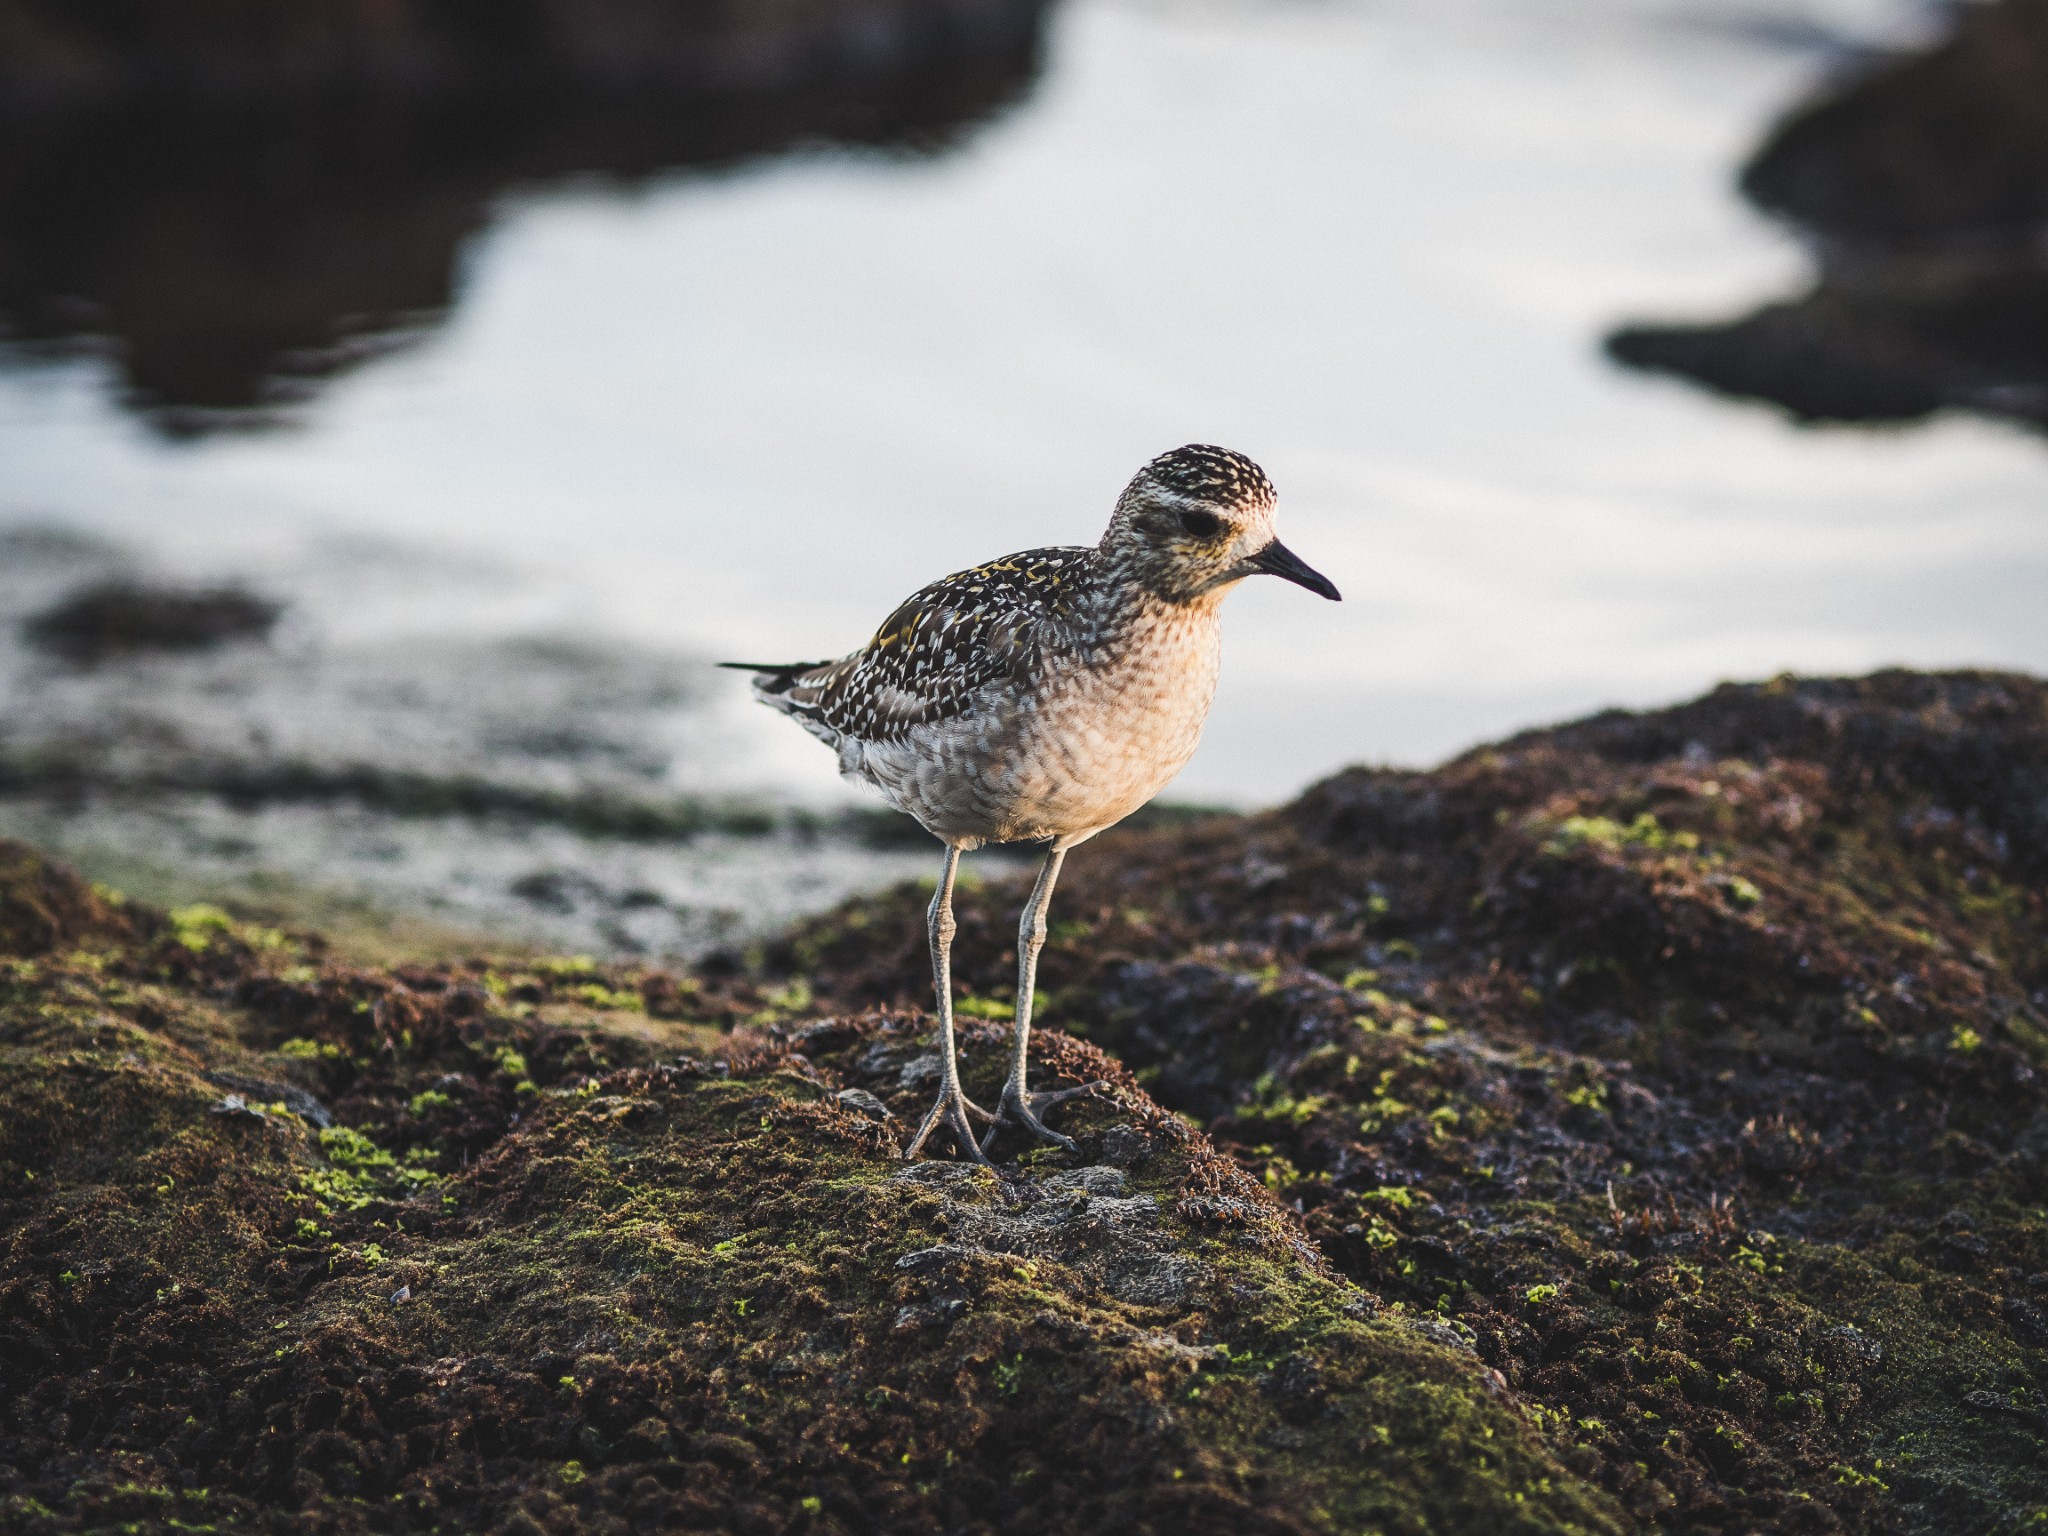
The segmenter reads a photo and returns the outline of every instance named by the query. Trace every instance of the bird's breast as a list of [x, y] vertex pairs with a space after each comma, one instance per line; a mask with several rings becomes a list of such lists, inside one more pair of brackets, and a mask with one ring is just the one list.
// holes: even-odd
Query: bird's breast
[[1047, 834], [1086, 830], [1116, 821], [1146, 802], [1176, 774], [1194, 752], [1215, 692], [1220, 660], [1220, 635], [1212, 617], [1169, 615], [1140, 622], [1093, 653], [1054, 660], [1027, 714], [1018, 721], [1017, 817]]
[[1104, 747], [1115, 755], [1174, 762], [1176, 769], [1192, 749], [1213, 699], [1220, 663], [1220, 630], [1211, 616], [1169, 613], [1141, 620], [1096, 651], [1053, 666], [1041, 704], [1047, 727], [1061, 734], [1079, 733], [1092, 744], [1099, 735]]

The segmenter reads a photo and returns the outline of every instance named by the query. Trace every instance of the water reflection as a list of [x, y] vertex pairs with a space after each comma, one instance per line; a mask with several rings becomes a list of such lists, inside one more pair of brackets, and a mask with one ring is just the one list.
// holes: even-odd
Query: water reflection
[[1756, 204], [1808, 233], [1822, 269], [1810, 292], [1722, 325], [1629, 327], [1610, 338], [1611, 352], [1624, 363], [1683, 374], [1725, 393], [1774, 401], [1805, 421], [1906, 422], [1952, 407], [2048, 427], [2048, 251], [2040, 237], [2048, 218], [2048, 0], [2000, 0], [1955, 9], [1949, 35], [1920, 53], [1878, 63], [1793, 114], [1766, 142], [1743, 172], [1742, 188]]
[[[456, 295], [461, 251], [505, 190], [599, 175], [625, 184], [669, 168], [723, 166], [804, 144], [833, 143], [919, 152], [944, 146], [1021, 94], [1035, 73], [1045, 0], [918, 0], [877, 8], [829, 1], [766, 20], [747, 8], [667, 13], [683, 32], [606, 38], [604, 15], [543, 29], [537, 7], [493, 8], [488, 25], [461, 26], [471, 6], [416, 4], [433, 25], [403, 47], [306, 55], [288, 39], [220, 36], [144, 68], [139, 55], [178, 41], [83, 22], [67, 53], [0, 60], [0, 172], [0, 334], [25, 351], [100, 350], [117, 363], [124, 399], [165, 432], [182, 435], [267, 422], [341, 370], [402, 345], [445, 315]], [[264, 71], [296, 60], [309, 76], [283, 91]], [[51, 101], [47, 81], [77, 73], [80, 53], [91, 66], [63, 99]]]

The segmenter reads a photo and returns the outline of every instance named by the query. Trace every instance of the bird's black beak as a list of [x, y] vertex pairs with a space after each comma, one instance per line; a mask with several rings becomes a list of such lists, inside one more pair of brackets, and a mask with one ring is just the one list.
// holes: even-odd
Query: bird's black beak
[[1278, 576], [1332, 601], [1341, 601], [1341, 593], [1329, 579], [1316, 571], [1278, 541], [1274, 540], [1245, 562], [1244, 568], [1250, 571]]

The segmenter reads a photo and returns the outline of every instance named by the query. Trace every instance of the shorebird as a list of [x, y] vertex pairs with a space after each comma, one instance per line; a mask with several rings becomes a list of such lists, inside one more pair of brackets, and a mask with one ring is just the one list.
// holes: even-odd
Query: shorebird
[[[966, 1153], [982, 1163], [999, 1124], [1012, 1123], [1071, 1151], [1076, 1143], [1044, 1124], [1044, 1109], [1101, 1085], [1033, 1093], [1025, 1080], [1036, 967], [1047, 933], [1046, 912], [1066, 853], [1148, 802], [1191, 758], [1212, 701], [1220, 662], [1220, 606], [1229, 589], [1252, 574], [1273, 574], [1335, 601], [1339, 590], [1276, 540], [1274, 487], [1260, 467], [1239, 453], [1191, 444], [1151, 460], [1127, 485], [1097, 546], [1030, 549], [948, 576], [921, 589], [895, 610], [863, 648], [833, 662], [723, 665], [755, 673], [753, 693], [837, 750], [841, 774], [873, 786], [945, 844], [944, 861], [927, 919], [942, 1060], [939, 1096], [903, 1152], [914, 1158], [943, 1121]], [[950, 978], [954, 884], [961, 854], [985, 844], [1034, 841], [1050, 844], [1020, 921], [1014, 1035], [999, 1109], [991, 1114], [965, 1097], [958, 1072]], [[979, 1141], [970, 1116], [990, 1126]]]

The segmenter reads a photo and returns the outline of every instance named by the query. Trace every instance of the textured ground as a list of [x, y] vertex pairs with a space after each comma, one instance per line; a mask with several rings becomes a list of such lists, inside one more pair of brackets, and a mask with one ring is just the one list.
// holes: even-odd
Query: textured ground
[[[689, 977], [527, 961], [370, 970], [202, 909], [161, 915], [111, 901], [17, 847], [0, 851], [0, 1170], [0, 1528], [876, 1531], [2034, 1531], [2048, 1519], [2048, 689], [2025, 677], [1898, 675], [1723, 689], [1689, 707], [1538, 732], [1423, 774], [1346, 773], [1281, 811], [1110, 837], [1077, 853], [1054, 915], [1041, 1078], [1115, 1084], [1069, 1115], [1079, 1159], [998, 1143], [1001, 1177], [888, 1154], [930, 1088], [919, 891], [867, 900]], [[990, 1091], [1004, 1042], [1016, 888], [988, 885], [962, 898], [970, 1091]]]

